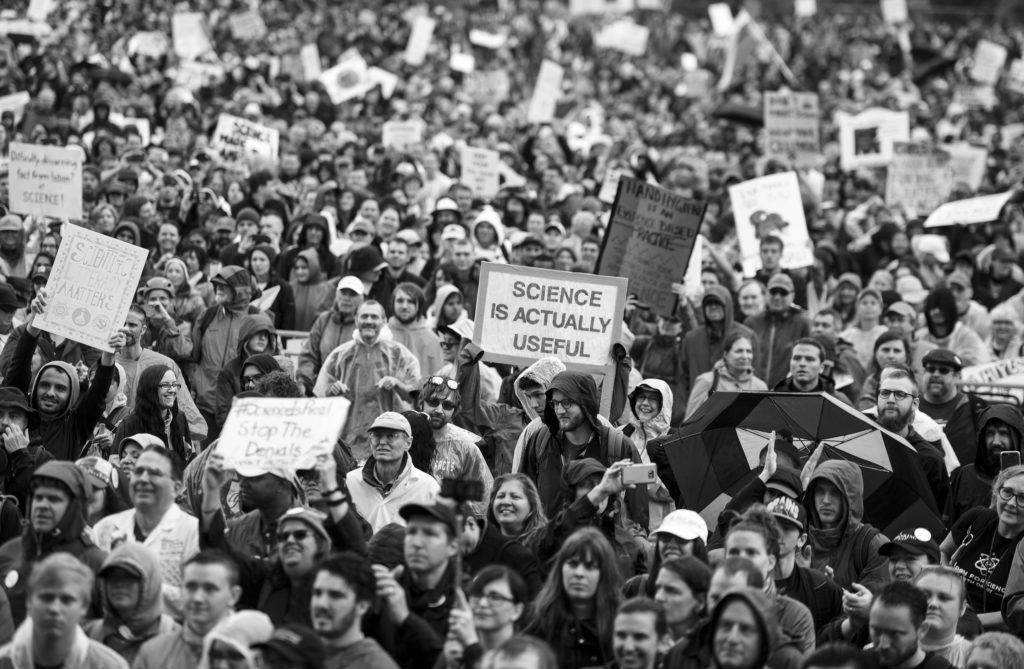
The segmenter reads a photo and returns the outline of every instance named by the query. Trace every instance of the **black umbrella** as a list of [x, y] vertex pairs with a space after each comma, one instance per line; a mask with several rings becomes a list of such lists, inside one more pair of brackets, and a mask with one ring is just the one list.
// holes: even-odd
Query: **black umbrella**
[[881, 428], [868, 417], [824, 393], [717, 392], [679, 430], [677, 436], [665, 443], [665, 451], [682, 495], [681, 506], [699, 511], [711, 527], [717, 525], [718, 515], [728, 501], [754, 477], [769, 434], [774, 431], [791, 439], [804, 459], [820, 444], [823, 449], [821, 460], [842, 459], [856, 463], [861, 469], [864, 481], [864, 520], [890, 536], [907, 527], [926, 527], [937, 536], [944, 534], [944, 526], [915, 450], [902, 438]]
[[716, 108], [712, 113], [713, 117], [745, 125], [756, 127], [760, 127], [764, 125], [764, 121], [763, 110], [759, 108], [735, 103], [723, 103]]

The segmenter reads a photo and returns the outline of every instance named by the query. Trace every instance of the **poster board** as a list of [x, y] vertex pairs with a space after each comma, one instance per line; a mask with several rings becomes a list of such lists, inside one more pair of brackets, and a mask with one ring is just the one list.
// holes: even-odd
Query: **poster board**
[[466, 146], [461, 149], [461, 182], [472, 189], [474, 196], [489, 200], [493, 199], [497, 195], [499, 188], [499, 168], [500, 156], [498, 152], [484, 148]]
[[1004, 395], [1015, 398], [1018, 403], [1024, 403], [1024, 357], [1005, 359], [989, 363], [964, 367], [961, 373], [961, 380], [967, 384], [976, 384], [985, 386], [984, 391], [985, 395]]
[[795, 0], [794, 5], [794, 13], [797, 18], [809, 18], [814, 17], [817, 13], [817, 0]]
[[729, 37], [736, 31], [735, 22], [736, 22], [729, 4], [722, 2], [708, 5], [708, 13], [712, 26], [713, 33], [717, 37]]
[[113, 352], [106, 344], [110, 336], [123, 326], [148, 257], [147, 250], [69, 223], [63, 227], [64, 237], [59, 249], [46, 287], [49, 297], [46, 311], [35, 319], [34, 325], [40, 329], [104, 351]]
[[890, 206], [901, 205], [909, 218], [928, 215], [947, 200], [952, 189], [953, 181], [950, 155], [942, 150], [935, 149], [929, 144], [918, 144], [898, 142], [894, 144], [894, 154], [892, 163], [887, 170], [886, 204]]
[[16, 125], [21, 123], [26, 108], [30, 101], [30, 94], [26, 91], [21, 91], [6, 95], [0, 97], [0, 113], [11, 111], [14, 115]]
[[527, 112], [527, 122], [532, 123], [546, 123], [553, 120], [555, 110], [561, 91], [561, 85], [565, 70], [555, 62], [548, 60], [544, 60], [539, 71], [530, 103]]
[[649, 28], [635, 23], [631, 20], [623, 19], [604, 26], [593, 38], [595, 47], [602, 49], [616, 50], [631, 56], [643, 56], [646, 51], [650, 32]]
[[425, 124], [421, 119], [413, 119], [404, 121], [389, 121], [384, 123], [382, 127], [382, 143], [385, 148], [392, 148], [403, 151], [422, 143]]
[[988, 150], [982, 147], [974, 146], [965, 142], [941, 145], [941, 149], [950, 156], [950, 168], [954, 185], [961, 182], [967, 183], [972, 190], [977, 190], [982, 183], [987, 166]]
[[253, 41], [260, 40], [267, 36], [268, 32], [267, 27], [258, 11], [248, 10], [249, 11], [240, 12], [229, 15], [228, 19], [229, 27], [234, 38], [241, 41]]
[[898, 142], [906, 142], [910, 141], [909, 114], [905, 112], [894, 112], [886, 109], [874, 108], [852, 117], [845, 114], [837, 114], [839, 129], [841, 168], [846, 171], [869, 167], [885, 166], [891, 162], [893, 154], [893, 143]]
[[244, 160], [247, 156], [254, 155], [273, 160], [277, 158], [280, 138], [278, 130], [238, 117], [222, 113], [218, 119], [218, 123], [211, 139], [211, 146], [219, 151], [224, 159], [229, 162]]
[[809, 167], [815, 165], [821, 153], [819, 100], [817, 93], [787, 92], [767, 92], [764, 97], [764, 114], [766, 135], [765, 158], [776, 159], [799, 168]]
[[404, 59], [409, 65], [420, 66], [425, 62], [426, 56], [431, 44], [432, 38], [436, 25], [436, 20], [422, 14], [414, 19], [404, 55]]
[[68, 148], [11, 142], [9, 153], [9, 205], [12, 212], [23, 215], [42, 216], [77, 220], [83, 218], [82, 183], [82, 170], [85, 154], [78, 146]]
[[504, 101], [509, 97], [511, 86], [509, 75], [505, 70], [492, 70], [486, 71], [476, 70], [467, 74], [463, 79], [463, 87], [465, 91], [475, 103], [482, 104], [495, 105]]
[[1024, 59], [1015, 59], [1011, 64], [1008, 70], [1005, 82], [1006, 87], [1011, 91], [1019, 95], [1024, 95]]
[[988, 195], [946, 203], [935, 210], [926, 220], [924, 224], [925, 228], [939, 227], [953, 225], [965, 225], [995, 221], [998, 217], [1003, 207], [1009, 200], [1012, 193], [1008, 191], [1000, 194]]
[[183, 60], [195, 60], [204, 54], [213, 50], [212, 45], [206, 32], [205, 15], [200, 12], [177, 12], [172, 17], [172, 32], [174, 53]]
[[303, 45], [300, 51], [299, 56], [302, 67], [303, 74], [306, 81], [313, 81], [319, 78], [322, 73], [320, 55], [316, 42]]
[[906, 0], [880, 0], [881, 4], [880, 6], [883, 19], [886, 23], [892, 25], [904, 23], [908, 21], [909, 17]]
[[671, 284], [682, 282], [706, 208], [706, 202], [683, 198], [669, 190], [631, 177], [620, 178], [596, 270], [599, 275], [627, 277], [633, 292], [657, 314], [665, 316], [673, 314], [677, 300]]
[[1008, 53], [1006, 47], [986, 39], [980, 39], [975, 49], [970, 76], [974, 81], [990, 85], [995, 85], [999, 78], [1002, 69], [1007, 59]]
[[751, 276], [760, 268], [760, 240], [768, 236], [780, 237], [784, 244], [781, 266], [787, 269], [806, 267], [813, 264], [813, 247], [808, 234], [798, 179], [795, 171], [769, 175], [740, 183], [729, 188], [729, 194], [733, 209], [744, 275]]
[[369, 77], [369, 69], [365, 60], [356, 53], [342, 58], [336, 65], [323, 72], [319, 79], [327, 92], [332, 104], [338, 105], [354, 98], [359, 98], [363, 96], [377, 84]]

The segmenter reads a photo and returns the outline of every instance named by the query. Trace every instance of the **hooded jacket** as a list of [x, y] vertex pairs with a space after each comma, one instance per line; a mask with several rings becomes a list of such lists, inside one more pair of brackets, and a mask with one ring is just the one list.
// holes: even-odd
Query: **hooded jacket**
[[789, 373], [792, 346], [796, 340], [809, 336], [811, 331], [810, 322], [805, 312], [797, 306], [791, 306], [785, 313], [779, 313], [769, 310], [749, 317], [745, 323], [758, 337], [760, 354], [755, 351], [754, 368], [755, 376], [765, 381], [770, 388], [781, 382]]
[[764, 381], [754, 375], [752, 371], [744, 378], [739, 378], [731, 374], [724, 360], [719, 359], [710, 371], [700, 375], [691, 389], [686, 409], [686, 419], [692, 416], [701, 405], [710, 397], [713, 392], [724, 391], [767, 391], [768, 388]]
[[[244, 368], [244, 363], [250, 358], [250, 354], [246, 351], [245, 346], [249, 339], [262, 332], [270, 334], [267, 349], [269, 358], [278, 351], [277, 338], [277, 332], [269, 316], [264, 313], [246, 315], [242, 320], [238, 335], [237, 356], [230, 361], [218, 374], [216, 392], [216, 417], [217, 423], [222, 425], [230, 408], [232, 398], [242, 390], [241, 383], [241, 375]], [[280, 371], [280, 364], [275, 367], [260, 371]]]
[[[23, 534], [0, 547], [0, 578], [11, 606], [11, 612], [16, 624], [20, 624], [26, 615], [25, 604], [29, 574], [35, 564], [55, 552], [69, 552], [97, 573], [107, 556], [91, 539], [87, 530], [86, 520], [88, 504], [92, 490], [86, 474], [71, 462], [61, 461], [49, 461], [37, 469], [32, 479], [52, 479], [57, 481], [70, 496], [69, 503], [63, 515], [53, 530], [45, 534], [37, 534], [30, 523], [26, 524]], [[31, 517], [31, 502], [26, 511], [26, 517]]]
[[[712, 611], [707, 628], [710, 643], [718, 623], [728, 605], [736, 601], [744, 602], [757, 622], [761, 639], [761, 643], [753, 667], [760, 669], [769, 665], [769, 660], [782, 641], [782, 635], [774, 611], [774, 607], [769, 597], [762, 592], [752, 588], [741, 588], [730, 591], [722, 597]], [[720, 666], [717, 661], [713, 661], [715, 667]]]
[[228, 646], [242, 655], [250, 668], [256, 666], [255, 654], [251, 646], [269, 641], [274, 631], [274, 625], [265, 613], [260, 611], [242, 610], [233, 613], [219, 622], [204, 638], [202, 656], [197, 669], [210, 669], [213, 665], [209, 657], [211, 646], [215, 641]]
[[[457, 293], [461, 296], [465, 297], [460, 289], [456, 286], [452, 284], [448, 284], [437, 289], [436, 297], [428, 311], [427, 318], [432, 327], [436, 328], [441, 326], [441, 315], [444, 304], [451, 295]], [[464, 307], [459, 316], [453, 322], [468, 317], [467, 311]], [[451, 324], [447, 320], [444, 324]]]
[[[875, 528], [862, 522], [864, 484], [860, 468], [852, 462], [837, 460], [828, 460], [819, 464], [808, 483], [804, 497], [808, 513], [809, 528], [808, 533], [812, 550], [811, 567], [823, 571], [828, 567], [832, 567], [835, 583], [847, 589], [856, 581], [876, 593], [889, 579], [887, 559], [879, 554], [879, 548], [889, 540]], [[814, 489], [819, 481], [826, 481], [833, 484], [841, 493], [844, 500], [843, 517], [837, 527], [830, 529], [823, 528], [814, 501]]]
[[[623, 433], [632, 440], [645, 464], [651, 464], [651, 458], [647, 451], [647, 443], [668, 433], [670, 427], [673, 403], [673, 394], [667, 383], [658, 379], [644, 379], [628, 397], [632, 418], [628, 424], [623, 427]], [[658, 414], [645, 420], [637, 412], [636, 406], [638, 393], [642, 388], [659, 393], [661, 400], [661, 409]], [[648, 494], [652, 507], [652, 520], [654, 517], [654, 504], [665, 505], [675, 501], [659, 477], [655, 483], [647, 486]], [[659, 510], [666, 513], [672, 508], [663, 508]]]
[[[596, 384], [590, 374], [565, 371], [555, 376], [547, 388], [544, 412], [540, 420], [532, 422], [522, 434], [523, 449], [518, 471], [525, 473], [536, 482], [547, 515], [552, 518], [563, 505], [561, 483], [563, 467], [566, 462], [586, 457], [593, 458], [607, 467], [613, 462], [627, 458], [638, 464], [642, 462], [640, 455], [633, 443], [619, 428], [612, 427], [598, 415], [600, 398]], [[576, 403], [593, 432], [592, 439], [581, 448], [564, 440], [555, 411], [549, 404], [554, 391], [558, 391]], [[645, 486], [625, 490], [625, 503], [628, 516], [646, 531], [649, 523], [648, 495]]]
[[[989, 362], [990, 357], [988, 349], [979, 335], [968, 327], [959, 322], [955, 299], [949, 288], [939, 287], [932, 290], [926, 298], [923, 309], [926, 320], [926, 328], [919, 329], [916, 338], [921, 341], [925, 341], [950, 350], [961, 357], [965, 366], [975, 365]], [[933, 309], [937, 309], [942, 313], [946, 327], [950, 330], [944, 334], [939, 333], [931, 313]]]
[[425, 375], [438, 373], [445, 365], [438, 335], [428, 324], [427, 318], [419, 317], [409, 323], [402, 323], [395, 315], [388, 320], [388, 325], [394, 335], [394, 340], [409, 349], [419, 359], [421, 370]]
[[294, 296], [295, 312], [294, 329], [302, 331], [307, 331], [311, 328], [319, 313], [321, 304], [329, 297], [332, 291], [331, 285], [325, 281], [321, 269], [319, 257], [315, 249], [307, 248], [297, 254], [297, 258], [306, 260], [308, 267], [308, 280], [304, 283], [292, 278], [289, 283]]
[[123, 616], [116, 611], [107, 597], [106, 588], [99, 588], [104, 618], [91, 621], [84, 628], [89, 637], [115, 650], [129, 662], [133, 661], [138, 650], [145, 641], [159, 634], [176, 631], [180, 627], [171, 617], [163, 613], [160, 566], [156, 557], [149, 549], [138, 543], [125, 542], [111, 553], [103, 564], [102, 570], [118, 568], [130, 573], [140, 579], [139, 598], [134, 610]]
[[[470, 228], [470, 238], [473, 243], [477, 259], [490, 262], [507, 263], [508, 259], [504, 248], [505, 238], [505, 229], [500, 217], [493, 209], [485, 208], [474, 220]], [[484, 246], [480, 241], [477, 235], [478, 228], [483, 224], [491, 225], [496, 234], [496, 240], [491, 246]]]
[[700, 375], [712, 370], [714, 364], [722, 358], [724, 340], [731, 332], [740, 332], [749, 338], [754, 349], [754, 365], [758, 362], [758, 339], [750, 328], [734, 321], [733, 316], [735, 311], [732, 296], [729, 290], [722, 285], [709, 286], [701, 302], [702, 310], [706, 310], [708, 303], [714, 301], [721, 303], [724, 307], [725, 316], [720, 328], [708, 324], [705, 318], [705, 324], [690, 331], [683, 337], [681, 362], [684, 373], [685, 393], [679, 397], [680, 402], [688, 395]]
[[951, 477], [951, 488], [946, 509], [947, 525], [951, 526], [969, 509], [978, 506], [988, 507], [991, 501], [993, 480], [1001, 468], [998, 456], [993, 457], [986, 445], [985, 432], [989, 424], [998, 421], [1006, 425], [1009, 429], [1012, 446], [1010, 450], [1021, 452], [1024, 448], [1024, 420], [1019, 409], [1009, 404], [993, 404], [981, 414], [978, 428], [976, 454], [973, 463], [963, 465], [954, 471]]

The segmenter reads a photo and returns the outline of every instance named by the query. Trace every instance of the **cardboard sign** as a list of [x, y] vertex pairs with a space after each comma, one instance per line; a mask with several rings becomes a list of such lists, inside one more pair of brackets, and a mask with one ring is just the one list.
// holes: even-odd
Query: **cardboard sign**
[[1008, 89], [1020, 95], [1024, 95], [1024, 59], [1016, 59], [1011, 64], [1006, 77], [1006, 85]]
[[21, 91], [0, 97], [0, 115], [5, 112], [9, 111], [13, 113], [15, 118], [15, 125], [20, 124], [27, 106], [30, 101], [30, 94], [26, 91]]
[[976, 83], [961, 83], [956, 85], [954, 92], [954, 102], [970, 109], [987, 110], [993, 109], [997, 103], [997, 98], [994, 87], [990, 84]]
[[382, 129], [382, 143], [385, 148], [393, 148], [403, 151], [422, 143], [425, 126], [424, 122], [419, 119], [404, 121], [389, 121], [384, 123]]
[[729, 194], [733, 209], [744, 274], [751, 277], [760, 267], [760, 240], [768, 236], [774, 236], [783, 239], [784, 247], [781, 266], [788, 269], [813, 265], [813, 246], [809, 238], [797, 176], [795, 172], [773, 174], [737, 184], [729, 188]]
[[1003, 207], [1009, 200], [1011, 193], [1006, 192], [1001, 194], [989, 195], [946, 203], [935, 210], [927, 219], [924, 224], [925, 228], [953, 225], [966, 225], [978, 223], [985, 223], [997, 220]]
[[250, 10], [229, 15], [228, 19], [229, 27], [234, 38], [241, 41], [251, 41], [260, 40], [267, 36], [268, 32], [267, 27], [258, 11], [254, 11]]
[[313, 468], [321, 456], [331, 457], [334, 446], [346, 421], [351, 402], [343, 397], [326, 398], [234, 398], [217, 446], [217, 454], [223, 456], [225, 469], [242, 470], [280, 470], [293, 471]]
[[1015, 358], [999, 360], [995, 362], [964, 367], [961, 373], [961, 378], [964, 383], [985, 386], [984, 391], [985, 395], [1004, 395], [1015, 398], [1018, 403], [1024, 402], [1024, 356]]
[[255, 155], [273, 160], [277, 159], [279, 144], [279, 131], [275, 129], [252, 122], [246, 119], [226, 114], [221, 114], [211, 142], [212, 147], [219, 150], [223, 158], [229, 162], [239, 161], [250, 155]]
[[625, 304], [627, 280], [623, 278], [531, 268], [485, 262], [481, 266], [473, 341], [485, 351], [484, 359], [526, 366], [544, 356], [555, 356], [576, 371], [604, 372], [608, 364], [612, 345], [620, 340], [622, 312]]
[[714, 35], [718, 37], [730, 37], [735, 31], [735, 18], [730, 7], [727, 3], [720, 2], [709, 5], [708, 10], [708, 14], [711, 21]]
[[509, 98], [511, 85], [508, 73], [504, 70], [482, 71], [477, 70], [466, 75], [463, 80], [463, 88], [473, 101], [478, 104], [498, 104]]
[[39, 22], [44, 22], [54, 7], [54, 0], [30, 0], [26, 15], [29, 20]]
[[82, 169], [85, 153], [78, 147], [66, 148], [11, 142], [9, 154], [10, 211], [18, 214], [79, 220], [83, 215], [82, 190]]
[[951, 157], [949, 165], [953, 184], [966, 183], [973, 190], [977, 190], [982, 183], [987, 166], [988, 151], [984, 148], [974, 146], [965, 142], [941, 145], [941, 149]]
[[318, 47], [316, 43], [308, 43], [301, 48], [299, 56], [305, 80], [308, 81], [313, 81], [319, 78], [322, 73], [320, 57]]
[[642, 56], [646, 52], [650, 31], [646, 26], [639, 25], [630, 20], [623, 19], [605, 26], [601, 31], [594, 35], [594, 44], [597, 48], [615, 50], [633, 56]]
[[377, 84], [371, 80], [366, 61], [356, 53], [347, 57], [343, 57], [337, 65], [323, 72], [319, 79], [324, 86], [333, 105], [338, 105], [354, 98], [361, 98]]
[[410, 65], [419, 66], [423, 64], [430, 46], [434, 30], [436, 26], [436, 21], [428, 16], [418, 16], [413, 22], [411, 31], [404, 56], [405, 61]]
[[896, 112], [885, 109], [873, 108], [852, 117], [845, 114], [837, 114], [840, 138], [841, 168], [848, 171], [868, 167], [875, 167], [887, 165], [892, 161], [894, 142], [909, 142], [909, 116], [907, 112]]
[[886, 204], [890, 206], [901, 205], [909, 218], [913, 218], [929, 214], [947, 200], [953, 185], [949, 154], [926, 145], [897, 142], [894, 146], [893, 160], [887, 171]]
[[766, 135], [765, 158], [777, 159], [800, 168], [814, 166], [820, 154], [820, 127], [818, 94], [814, 93], [780, 92], [768, 92], [764, 98], [764, 114]]
[[980, 39], [974, 53], [973, 64], [970, 75], [974, 81], [991, 85], [997, 82], [1008, 55], [1007, 49], [1003, 46], [986, 39]]
[[881, 11], [884, 21], [890, 25], [908, 22], [909, 17], [906, 0], [881, 0]]
[[111, 335], [123, 326], [148, 257], [147, 250], [69, 223], [63, 227], [63, 240], [57, 253], [47, 285], [49, 300], [45, 312], [34, 320], [34, 325], [40, 329], [81, 343], [103, 351], [112, 352], [107, 343]]
[[531, 100], [527, 112], [527, 122], [532, 123], [546, 123], [553, 120], [556, 105], [560, 96], [562, 79], [564, 74], [564, 69], [554, 61], [544, 60], [539, 71]]
[[677, 299], [671, 284], [683, 281], [687, 264], [694, 247], [706, 206], [705, 202], [686, 199], [666, 189], [646, 183], [636, 178], [623, 177], [620, 181], [597, 266], [597, 274], [627, 277], [632, 290], [659, 315], [667, 316], [673, 314]]
[[199, 12], [179, 12], [172, 15], [172, 32], [174, 51], [177, 56], [183, 60], [195, 60], [204, 54], [213, 50], [212, 45], [207, 35], [204, 14]]
[[500, 156], [497, 151], [486, 149], [466, 146], [461, 149], [461, 182], [472, 189], [474, 195], [487, 200], [493, 199], [497, 195], [499, 188], [499, 170]]
[[815, 16], [817, 12], [817, 4], [816, 0], [795, 0], [794, 5], [794, 13], [797, 18], [809, 18]]

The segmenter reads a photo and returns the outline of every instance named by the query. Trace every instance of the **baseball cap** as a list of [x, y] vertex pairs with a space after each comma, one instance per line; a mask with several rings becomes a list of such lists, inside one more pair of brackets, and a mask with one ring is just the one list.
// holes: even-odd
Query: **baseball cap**
[[896, 282], [895, 291], [902, 297], [904, 302], [911, 304], [920, 304], [927, 298], [928, 292], [924, 287], [920, 279], [911, 275], [899, 277]]
[[336, 290], [339, 292], [343, 290], [349, 290], [359, 295], [363, 295], [364, 291], [364, 286], [362, 281], [357, 277], [349, 275], [342, 278], [339, 282]]
[[101, 458], [94, 456], [88, 456], [75, 461], [75, 465], [90, 477], [90, 481], [96, 489], [117, 489], [119, 481], [118, 472], [116, 468], [109, 462]]
[[0, 310], [13, 311], [23, 306], [22, 302], [18, 299], [15, 289], [6, 283], [0, 283]]
[[259, 223], [259, 214], [254, 208], [246, 207], [239, 211], [235, 219], [238, 224], [244, 221]]
[[401, 239], [410, 245], [417, 245], [423, 242], [418, 232], [410, 228], [406, 228], [395, 233], [395, 239]]
[[882, 303], [882, 297], [880, 291], [874, 288], [868, 287], [860, 291], [857, 298], [858, 303], [866, 296], [871, 296], [875, 298], [879, 303]]
[[19, 389], [12, 386], [0, 386], [0, 408], [13, 408], [23, 411], [27, 416], [29, 420], [30, 429], [36, 421], [37, 415], [35, 410], [30, 406], [27, 395]]
[[681, 509], [669, 513], [663, 520], [660, 526], [651, 535], [669, 534], [685, 541], [690, 541], [698, 538], [706, 543], [708, 536], [707, 524], [701, 516], [693, 510]]
[[837, 281], [837, 286], [841, 285], [844, 283], [848, 283], [856, 287], [859, 292], [862, 289], [863, 285], [861, 277], [855, 273], [851, 272], [847, 272], [840, 275]]
[[166, 292], [169, 297], [173, 298], [175, 293], [173, 285], [169, 280], [163, 277], [153, 277], [147, 281], [142, 291], [144, 299], [148, 299], [152, 292], [161, 291]]
[[389, 411], [381, 414], [374, 420], [369, 429], [369, 431], [376, 429], [388, 429], [400, 431], [404, 433], [411, 438], [412, 434], [411, 427], [407, 419], [399, 413]]
[[781, 521], [795, 525], [802, 531], [806, 531], [807, 519], [807, 512], [803, 505], [797, 503], [794, 499], [787, 497], [778, 497], [770, 502], [766, 507], [767, 511]]
[[250, 645], [252, 649], [268, 649], [273, 650], [290, 662], [296, 663], [315, 669], [322, 669], [324, 660], [325, 652], [322, 642], [316, 634], [307, 626], [295, 623], [286, 623], [276, 628], [269, 641]]
[[374, 226], [367, 219], [359, 217], [354, 220], [348, 227], [346, 230], [346, 234], [350, 236], [356, 232], [363, 232], [372, 236], [376, 233]]
[[777, 273], [770, 278], [767, 285], [767, 289], [770, 290], [779, 288], [784, 289], [790, 293], [793, 293], [795, 289], [792, 279], [787, 274], [781, 273]]
[[902, 301], [898, 301], [893, 303], [886, 309], [885, 314], [894, 313], [898, 315], [914, 319], [918, 316], [916, 310], [909, 303]]
[[553, 220], [548, 222], [544, 229], [545, 232], [552, 229], [556, 230], [563, 236], [565, 236], [566, 232], [564, 225], [558, 221]]
[[940, 349], [934, 349], [926, 353], [922, 360], [922, 365], [934, 364], [951, 367], [958, 371], [963, 368], [963, 360], [956, 354], [948, 349], [938, 348]]
[[447, 505], [439, 503], [431, 504], [425, 504], [411, 503], [401, 507], [398, 514], [407, 522], [413, 518], [419, 516], [428, 516], [444, 524], [449, 527], [453, 535], [457, 533], [457, 521], [453, 509]]
[[466, 239], [466, 230], [461, 225], [455, 224], [450, 224], [443, 227], [441, 238], [444, 241], [453, 241]]
[[775, 472], [766, 483], [766, 488], [774, 490], [781, 493], [787, 497], [795, 499], [799, 497], [802, 492], [802, 488], [799, 471], [791, 467], [779, 464]]
[[22, 231], [22, 221], [20, 217], [14, 214], [9, 214], [0, 218], [0, 232], [5, 231]]
[[947, 276], [946, 280], [947, 284], [951, 286], [955, 285], [966, 288], [970, 288], [972, 285], [971, 281], [967, 275], [960, 271], [955, 271]]
[[526, 233], [518, 237], [518, 239], [514, 240], [512, 245], [514, 249], [529, 245], [543, 246], [542, 242], [534, 235]]
[[931, 532], [925, 528], [920, 527], [903, 530], [890, 541], [879, 548], [879, 554], [888, 558], [897, 549], [903, 550], [914, 555], [926, 555], [931, 563], [936, 563], [940, 562], [940, 549]]
[[378, 248], [372, 245], [368, 245], [356, 249], [350, 252], [348, 259], [348, 270], [349, 274], [357, 276], [367, 272], [382, 270], [388, 266]]

